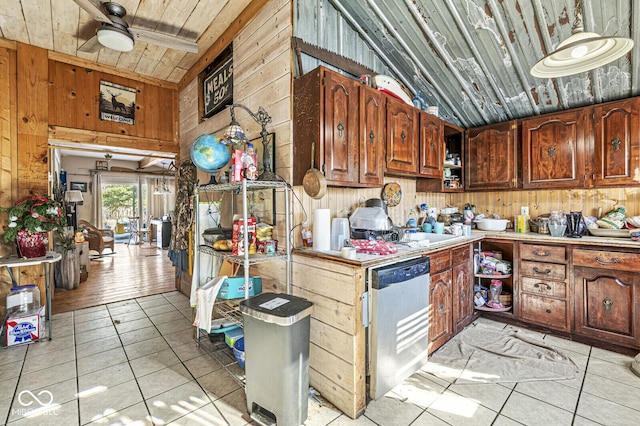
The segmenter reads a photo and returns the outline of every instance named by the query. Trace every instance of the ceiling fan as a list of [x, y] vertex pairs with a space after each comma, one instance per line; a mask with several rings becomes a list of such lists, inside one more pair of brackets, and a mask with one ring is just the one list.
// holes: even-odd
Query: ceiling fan
[[[131, 51], [136, 40], [172, 49], [194, 53], [198, 53], [198, 46], [195, 42], [175, 36], [137, 27], [130, 27], [127, 22], [123, 19], [127, 12], [124, 7], [114, 2], [105, 2], [98, 5], [92, 0], [73, 0], [76, 4], [86, 11], [97, 21], [102, 22], [96, 31], [96, 35], [79, 47], [78, 51], [93, 53], [104, 47], [123, 52]], [[104, 8], [106, 14], [102, 11], [100, 5]]]

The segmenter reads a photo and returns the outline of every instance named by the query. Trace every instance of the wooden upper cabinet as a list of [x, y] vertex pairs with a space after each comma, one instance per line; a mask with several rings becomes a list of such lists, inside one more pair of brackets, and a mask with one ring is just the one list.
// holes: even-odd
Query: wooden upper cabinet
[[579, 188], [584, 187], [589, 171], [585, 169], [585, 150], [588, 141], [586, 135], [589, 128], [589, 122], [590, 108], [582, 108], [539, 117], [522, 120], [522, 150], [523, 188], [542, 188], [546, 189], [565, 188]]
[[359, 145], [359, 182], [365, 184], [378, 185], [382, 185], [384, 174], [384, 167], [386, 120], [386, 95], [378, 90], [361, 85], [359, 99], [360, 136]]
[[419, 142], [418, 110], [412, 106], [390, 98], [387, 101], [387, 125], [386, 158], [387, 162], [386, 167], [386, 172], [393, 174], [416, 175], [419, 169], [419, 155], [418, 157]]
[[466, 152], [465, 159], [466, 174], [465, 190], [496, 190], [517, 188], [518, 184], [518, 145], [517, 124], [515, 120], [481, 127], [468, 130], [466, 134], [465, 148]]
[[443, 129], [443, 123], [437, 116], [424, 112], [419, 112], [420, 127], [419, 132], [420, 143], [419, 150], [420, 154], [419, 173], [421, 177], [436, 178], [440, 179], [443, 175], [444, 144]]
[[354, 80], [336, 73], [326, 72], [324, 76], [324, 100], [323, 111], [324, 121], [323, 125], [324, 143], [320, 144], [321, 169], [325, 172], [326, 181], [350, 183], [358, 181], [358, 162], [359, 158], [358, 149], [358, 91], [360, 84]]
[[600, 105], [594, 107], [594, 124], [593, 128], [594, 148], [594, 162], [593, 175], [594, 185], [598, 187], [616, 185], [640, 184], [640, 123], [639, 118], [640, 98], [632, 98], [611, 103]]
[[[381, 93], [363, 86], [360, 82], [321, 66], [294, 81], [294, 108], [293, 131], [294, 142], [293, 185], [300, 185], [311, 163], [311, 146], [315, 142], [315, 167], [324, 173], [328, 185], [352, 187], [378, 187], [382, 185], [382, 161], [384, 149], [384, 98], [380, 98]], [[374, 144], [368, 144], [365, 149], [363, 132], [366, 132], [368, 143], [372, 131], [374, 138]]]

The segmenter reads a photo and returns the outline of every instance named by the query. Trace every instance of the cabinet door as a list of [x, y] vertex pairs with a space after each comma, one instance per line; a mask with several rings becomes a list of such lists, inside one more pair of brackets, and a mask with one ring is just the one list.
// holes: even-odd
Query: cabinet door
[[452, 290], [453, 318], [455, 333], [459, 332], [473, 320], [474, 309], [473, 296], [473, 278], [470, 260], [468, 260], [452, 267]]
[[420, 146], [419, 145], [420, 159], [419, 170], [420, 176], [441, 179], [443, 175], [443, 163], [444, 155], [443, 150], [444, 146], [443, 133], [443, 126], [442, 122], [437, 116], [423, 112], [419, 114], [420, 126], [419, 134]]
[[324, 84], [323, 125], [324, 143], [321, 143], [319, 157], [321, 161], [319, 168], [324, 171], [327, 181], [333, 183], [340, 182], [349, 183], [358, 181], [358, 171], [357, 167], [359, 158], [358, 149], [358, 95], [359, 83], [354, 80], [333, 72], [325, 72]]
[[360, 86], [360, 105], [359, 109], [360, 125], [360, 135], [359, 178], [360, 183], [374, 185], [382, 185], [383, 181], [383, 163], [385, 148], [386, 114], [386, 95], [380, 91], [364, 86]]
[[563, 188], [579, 188], [585, 186], [586, 175], [590, 174], [585, 168], [585, 133], [588, 126], [588, 110], [584, 108], [528, 119], [522, 120], [522, 152], [523, 188], [542, 188], [546, 189]]
[[448, 270], [432, 275], [430, 283], [429, 308], [429, 326], [428, 330], [429, 338], [429, 354], [441, 346], [453, 336], [452, 301], [452, 272], [449, 268]]
[[637, 273], [597, 268], [574, 267], [576, 300], [575, 307], [575, 333], [613, 343], [636, 348], [640, 348], [639, 332], [640, 328], [640, 295], [638, 291], [640, 284], [640, 280]]
[[392, 173], [411, 175], [417, 174], [418, 170], [418, 117], [417, 110], [411, 106], [392, 99], [387, 99], [387, 141], [386, 164], [386, 171]]
[[640, 123], [639, 119], [640, 97], [594, 107], [594, 185], [599, 186], [640, 184], [639, 178], [635, 175], [640, 167]]
[[509, 189], [517, 187], [517, 152], [516, 148], [517, 134], [517, 125], [515, 121], [510, 121], [468, 130], [466, 134], [465, 150], [466, 149], [465, 161], [466, 171], [465, 176], [466, 182], [465, 189], [470, 190], [482, 190]]

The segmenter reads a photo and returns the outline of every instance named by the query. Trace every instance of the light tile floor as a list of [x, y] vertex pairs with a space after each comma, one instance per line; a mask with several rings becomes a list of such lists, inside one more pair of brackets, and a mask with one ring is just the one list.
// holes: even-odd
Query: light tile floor
[[[247, 412], [243, 388], [229, 371], [242, 374], [229, 351], [212, 353], [213, 344], [204, 338], [201, 350], [195, 347], [190, 322], [191, 311], [187, 298], [178, 291], [56, 315], [53, 320], [53, 340], [0, 350], [0, 424], [20, 425], [149, 424], [202, 425], [238, 425], [253, 424]], [[423, 372], [416, 373], [384, 397], [369, 404], [364, 414], [356, 420], [351, 420], [325, 401], [322, 405], [310, 398], [306, 426], [375, 425], [387, 426], [426, 425], [637, 425], [640, 421], [640, 379], [629, 370], [630, 357], [547, 335], [545, 339], [568, 354], [580, 368], [579, 378], [572, 380], [501, 384], [455, 385]], [[506, 325], [480, 318], [482, 322], [502, 328]]]

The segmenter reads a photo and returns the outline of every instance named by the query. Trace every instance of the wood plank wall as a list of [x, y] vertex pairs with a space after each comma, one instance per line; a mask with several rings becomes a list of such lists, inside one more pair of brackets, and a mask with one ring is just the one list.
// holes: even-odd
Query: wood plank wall
[[[281, 0], [274, 0], [268, 2], [262, 9], [240, 32], [233, 40], [234, 82], [233, 102], [242, 104], [255, 113], [261, 105], [273, 119], [267, 126], [267, 132], [275, 132], [276, 137], [275, 158], [276, 173], [288, 181], [290, 172], [292, 146], [291, 105], [292, 75], [291, 70], [291, 5], [289, 1]], [[179, 92], [180, 116], [180, 156], [188, 159], [190, 145], [200, 134], [213, 133], [220, 136], [231, 120], [228, 107], [205, 121], [201, 121], [198, 111], [198, 98], [200, 90], [197, 76]], [[252, 275], [261, 275], [263, 279], [263, 287], [284, 292], [283, 263], [276, 264], [252, 267]], [[236, 117], [249, 139], [259, 137], [260, 127], [245, 111], [236, 108]], [[282, 195], [277, 198], [276, 238], [284, 242], [284, 200]], [[191, 278], [184, 274], [180, 286], [185, 289], [190, 288]], [[210, 176], [198, 171], [198, 178], [201, 183], [208, 182]]]
[[[137, 137], [164, 142], [163, 146], [171, 152], [177, 152], [177, 105], [175, 101], [177, 87], [160, 87], [159, 85], [96, 70], [79, 65], [50, 60], [49, 65], [51, 82], [48, 97], [49, 113], [49, 124], [53, 126], [99, 132], [127, 137], [134, 146], [130, 148], [139, 148], [135, 141]], [[135, 89], [136, 97], [135, 124], [131, 125], [113, 121], [101, 120], [99, 116], [99, 86], [101, 81], [106, 81]], [[163, 150], [154, 145], [154, 150]]]
[[[155, 151], [178, 152], [177, 123], [177, 85], [155, 82], [148, 78], [141, 78], [141, 82], [136, 81], [131, 73], [120, 72], [114, 68], [100, 66], [100, 72], [90, 68], [90, 64], [74, 58], [70, 63], [51, 59], [47, 50], [34, 46], [0, 40], [0, 111], [0, 206], [9, 206], [20, 197], [32, 194], [49, 194], [49, 182], [50, 163], [48, 142], [50, 137], [73, 142], [101, 143], [113, 146], [133, 147]], [[118, 123], [99, 121], [98, 110], [99, 79], [103, 79], [136, 88], [138, 109], [135, 126], [126, 126]], [[21, 283], [37, 283], [44, 299], [44, 282], [42, 268], [21, 268], [16, 275]], [[0, 248], [2, 255], [15, 251], [15, 243], [1, 243]], [[3, 282], [10, 282], [3, 269], [0, 273]], [[0, 298], [4, 298], [7, 289], [3, 285], [0, 291]], [[2, 225], [6, 225], [6, 217], [2, 216]], [[59, 59], [65, 55], [56, 54]]]
[[628, 216], [640, 215], [640, 188], [626, 187], [621, 188], [601, 189], [533, 191], [516, 191], [452, 194], [449, 198], [452, 205], [463, 207], [466, 202], [476, 205], [476, 213], [497, 214], [505, 218], [513, 219], [513, 216], [519, 214], [521, 206], [529, 206], [531, 217], [536, 217], [541, 214], [548, 213], [552, 210], [561, 210], [566, 213], [572, 211], [581, 211], [585, 215], [597, 215], [598, 208], [602, 208], [603, 213], [621, 206], [625, 206]]

